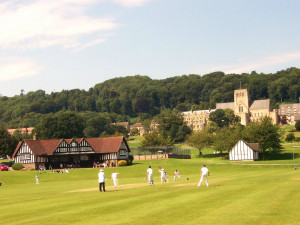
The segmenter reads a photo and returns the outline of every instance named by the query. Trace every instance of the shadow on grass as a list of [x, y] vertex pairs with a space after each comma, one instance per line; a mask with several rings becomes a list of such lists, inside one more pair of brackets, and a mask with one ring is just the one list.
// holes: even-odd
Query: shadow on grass
[[[284, 152], [276, 153], [266, 152], [265, 155], [265, 160], [292, 160], [293, 158], [293, 153], [288, 152]], [[218, 154], [203, 154], [200, 156], [196, 156], [196, 158], [217, 159], [221, 159], [228, 160], [229, 158], [229, 157], [228, 153], [220, 153]], [[295, 153], [294, 156], [295, 159], [300, 157], [300, 153]], [[262, 153], [261, 152], [259, 157], [260, 159], [261, 161], [263, 157]]]
[[293, 153], [287, 152], [274, 153], [266, 152], [265, 155], [265, 160], [292, 160], [294, 156], [295, 159], [300, 157], [300, 154], [299, 153], [295, 153], [293, 157]]
[[229, 157], [228, 153], [221, 153], [217, 154], [202, 154], [201, 156], [197, 155], [196, 158], [208, 158], [212, 159], [216, 158], [221, 159], [229, 159]]

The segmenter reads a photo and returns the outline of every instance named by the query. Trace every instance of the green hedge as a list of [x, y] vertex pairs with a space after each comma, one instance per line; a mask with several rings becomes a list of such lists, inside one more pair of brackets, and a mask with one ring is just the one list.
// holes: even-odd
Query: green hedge
[[12, 165], [12, 169], [16, 170], [20, 170], [24, 168], [24, 166], [20, 163], [15, 163]]

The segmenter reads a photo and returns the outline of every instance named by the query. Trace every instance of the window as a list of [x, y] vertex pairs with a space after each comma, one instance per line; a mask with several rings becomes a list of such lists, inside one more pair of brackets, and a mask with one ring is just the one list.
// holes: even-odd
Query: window
[[75, 142], [72, 142], [71, 145], [72, 147], [76, 147], [77, 146]]
[[71, 143], [70, 152], [74, 152], [78, 151], [77, 144], [78, 143], [73, 142]]
[[80, 150], [82, 152], [92, 151], [92, 148], [90, 147], [80, 147], [79, 151]]
[[62, 153], [67, 152], [68, 152], [68, 148], [64, 147], [60, 147], [62, 148], [58, 148], [58, 152], [64, 152]]
[[239, 105], [239, 112], [243, 112], [243, 106], [241, 105]]
[[127, 151], [124, 149], [123, 149], [119, 150], [120, 157], [121, 156], [126, 156], [127, 155]]
[[31, 160], [31, 155], [29, 154], [24, 153], [26, 154], [20, 154], [20, 158], [19, 156], [21, 162], [24, 162], [26, 160]]

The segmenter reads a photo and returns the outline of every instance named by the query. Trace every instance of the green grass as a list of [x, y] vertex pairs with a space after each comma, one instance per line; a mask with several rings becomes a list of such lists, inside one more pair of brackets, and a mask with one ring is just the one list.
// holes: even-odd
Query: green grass
[[130, 136], [128, 143], [129, 147], [131, 148], [135, 148], [140, 147], [140, 145], [141, 141], [145, 138], [142, 136]]
[[[113, 189], [111, 180], [106, 181], [107, 193], [98, 192], [97, 174], [99, 169], [71, 169], [69, 174], [53, 174], [48, 171], [40, 174], [40, 185], [35, 184], [36, 171], [16, 171], [0, 172], [0, 180], [3, 184], [0, 188], [1, 209], [0, 218], [2, 224], [48, 224], [186, 224], [299, 224], [300, 218], [300, 170], [293, 170], [293, 160], [268, 161], [269, 165], [258, 165], [267, 163], [262, 161], [254, 162], [231, 162], [217, 158], [194, 158], [190, 160], [180, 160], [176, 159], [145, 161], [136, 161], [133, 166], [118, 168], [120, 187], [117, 191]], [[159, 180], [158, 166], [164, 167], [168, 174], [172, 175], [176, 168], [180, 171], [184, 181], [169, 182], [161, 184]], [[202, 186], [198, 188], [196, 187], [203, 162], [210, 169], [211, 175], [209, 179], [210, 187]], [[155, 186], [151, 188], [143, 181], [148, 164], [153, 166]], [[115, 168], [106, 168], [105, 172], [108, 179]], [[300, 164], [297, 158], [298, 168]]]
[[[291, 131], [295, 129], [295, 126], [293, 125], [283, 125], [285, 126], [281, 126], [280, 129], [284, 132], [283, 139], [285, 139], [286, 135], [291, 132]], [[293, 132], [296, 138], [299, 137], [300, 137], [300, 132], [298, 131], [294, 131], [296, 132]], [[285, 141], [284, 142], [285, 144]]]

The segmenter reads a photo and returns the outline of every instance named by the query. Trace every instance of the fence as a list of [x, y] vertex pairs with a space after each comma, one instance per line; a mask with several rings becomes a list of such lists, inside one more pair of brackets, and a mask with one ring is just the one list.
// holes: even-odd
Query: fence
[[132, 147], [131, 152], [134, 156], [134, 160], [144, 160], [161, 159], [170, 158], [187, 159], [191, 159], [191, 153], [189, 149], [180, 149], [168, 146], [159, 146], [157, 147], [145, 147], [133, 148]]

